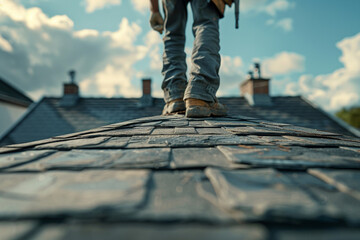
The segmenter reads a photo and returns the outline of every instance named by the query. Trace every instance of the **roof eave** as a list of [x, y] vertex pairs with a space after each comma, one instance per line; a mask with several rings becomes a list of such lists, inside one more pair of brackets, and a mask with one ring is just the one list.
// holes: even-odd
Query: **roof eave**
[[22, 107], [28, 107], [34, 102], [32, 101], [25, 101], [18, 99], [12, 97], [7, 95], [1, 94], [0, 95], [0, 101], [7, 102], [5, 103], [16, 105]]
[[21, 124], [38, 106], [42, 103], [45, 98], [46, 97], [42, 97], [38, 102], [33, 102], [29, 107], [25, 113], [10, 127], [3, 133], [0, 136], [0, 142], [2, 142], [13, 130], [17, 128], [17, 126]]
[[360, 131], [350, 125], [344, 121], [338, 118], [337, 117], [330, 114], [325, 111], [320, 107], [303, 96], [300, 96], [302, 100], [303, 100], [316, 109], [324, 114], [332, 120], [334, 121], [342, 127], [349, 131], [351, 133], [355, 135], [355, 136], [360, 138]]

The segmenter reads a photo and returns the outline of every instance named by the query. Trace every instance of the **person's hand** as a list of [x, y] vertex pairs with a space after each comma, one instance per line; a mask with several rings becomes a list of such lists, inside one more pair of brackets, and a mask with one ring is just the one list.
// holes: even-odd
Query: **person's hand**
[[162, 34], [164, 26], [164, 21], [160, 13], [158, 12], [152, 12], [150, 18], [150, 24], [152, 28], [156, 31], [157, 31], [161, 34]]

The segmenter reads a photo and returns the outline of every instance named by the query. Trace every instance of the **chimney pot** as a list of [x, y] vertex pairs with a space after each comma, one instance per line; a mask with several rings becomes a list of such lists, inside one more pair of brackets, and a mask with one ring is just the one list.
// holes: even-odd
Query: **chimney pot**
[[256, 77], [260, 79], [261, 77], [261, 67], [260, 63], [254, 63], [254, 70], [256, 74]]
[[68, 73], [70, 77], [70, 83], [64, 83], [63, 86], [63, 96], [60, 102], [60, 106], [65, 107], [71, 107], [76, 105], [79, 99], [79, 88], [77, 84], [75, 82], [75, 77], [76, 71], [74, 70], [70, 70]]
[[70, 77], [70, 83], [74, 83], [73, 84], [75, 83], [75, 79], [76, 71], [74, 70], [70, 70], [68, 73]]

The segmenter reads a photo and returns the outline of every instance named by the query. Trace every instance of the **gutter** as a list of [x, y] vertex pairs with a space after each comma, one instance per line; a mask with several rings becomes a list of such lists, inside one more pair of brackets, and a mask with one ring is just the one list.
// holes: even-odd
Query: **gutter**
[[355, 136], [360, 138], [360, 130], [359, 130], [354, 127], [353, 127], [344, 121], [340, 119], [335, 116], [330, 114], [325, 111], [320, 107], [314, 103], [313, 103], [304, 97], [302, 96], [300, 96], [300, 98], [313, 107], [324, 114], [328, 117], [334, 121], [342, 127], [349, 131], [350, 132], [355, 135]]
[[42, 103], [45, 98], [46, 97], [43, 97], [37, 102], [32, 103], [24, 114], [11, 126], [2, 134], [0, 136], [0, 143], [14, 130], [16, 129], [18, 125], [19, 125]]

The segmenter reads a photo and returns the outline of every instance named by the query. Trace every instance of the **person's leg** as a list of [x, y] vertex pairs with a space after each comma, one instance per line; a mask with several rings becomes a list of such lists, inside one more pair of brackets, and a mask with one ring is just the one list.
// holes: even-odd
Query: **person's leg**
[[162, 73], [164, 77], [162, 88], [164, 92], [164, 99], [166, 103], [170, 102], [177, 99], [183, 99], [185, 89], [187, 85], [186, 70], [187, 72], [186, 59], [186, 55], [184, 51], [185, 43], [185, 31], [187, 19], [187, 4], [189, 0], [163, 0], [164, 16], [165, 14], [164, 28], [165, 34], [163, 39], [164, 43], [163, 66]]
[[197, 0], [195, 1], [191, 1], [191, 5], [194, 19], [193, 28], [193, 33], [195, 38], [192, 55], [192, 63], [189, 82], [185, 92], [184, 100], [190, 98], [203, 100], [209, 102], [216, 102], [216, 91], [218, 90], [220, 82], [219, 75], [220, 62], [219, 23], [219, 15], [218, 11], [214, 5], [206, 0]]

